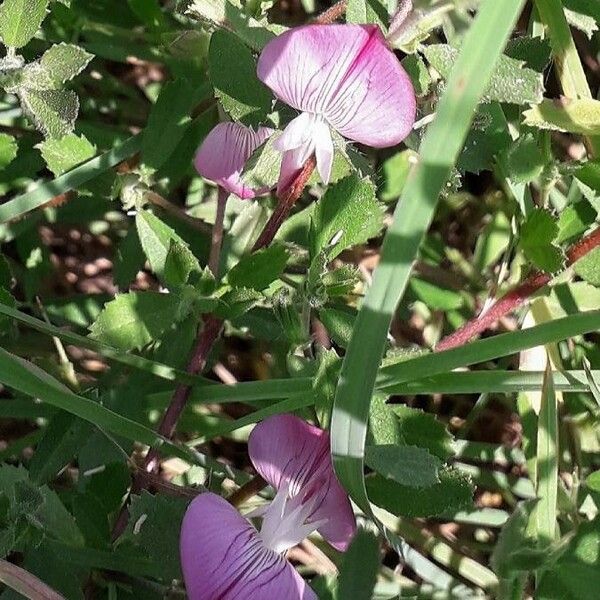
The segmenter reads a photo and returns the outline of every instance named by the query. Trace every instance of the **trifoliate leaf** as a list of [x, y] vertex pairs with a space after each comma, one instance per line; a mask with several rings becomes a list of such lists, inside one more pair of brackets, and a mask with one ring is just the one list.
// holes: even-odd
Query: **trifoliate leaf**
[[[504, 103], [525, 104], [536, 104], [542, 101], [544, 88], [542, 74], [523, 66], [524, 62], [502, 55], [498, 62], [487, 90], [483, 97], [486, 102], [495, 101]], [[458, 56], [459, 50], [448, 45], [436, 44], [425, 47], [424, 53], [428, 61], [444, 79], [448, 78]]]
[[556, 221], [552, 215], [543, 209], [537, 208], [532, 211], [523, 225], [520, 232], [521, 236], [519, 244], [525, 255], [534, 265], [538, 269], [552, 273], [557, 271], [562, 267], [564, 259], [563, 255], [560, 249], [552, 244], [558, 235], [558, 226]]
[[600, 135], [600, 101], [586, 98], [576, 99], [564, 98], [560, 100], [546, 100], [524, 112], [524, 123], [529, 126], [547, 130], [554, 130], [590, 136]]
[[49, 0], [5, 0], [0, 7], [0, 37], [5, 45], [9, 47], [20, 48], [26, 45], [34, 36], [38, 30], [46, 14], [46, 10]]
[[0, 169], [3, 169], [11, 163], [17, 155], [18, 149], [17, 143], [14, 137], [8, 134], [0, 133]]
[[77, 95], [71, 90], [45, 90], [41, 91], [25, 88], [21, 88], [18, 93], [24, 111], [31, 119], [35, 125], [48, 138], [61, 138], [72, 131], [78, 114], [79, 102]]
[[37, 145], [40, 150], [43, 157], [49, 169], [57, 177], [70, 170], [76, 166], [94, 157], [96, 153], [96, 147], [88, 141], [85, 136], [79, 136], [75, 134], [69, 134], [59, 139], [49, 139]]
[[141, 349], [152, 341], [160, 338], [176, 319], [181, 299], [176, 294], [164, 294], [156, 292], [144, 291], [117, 295], [113, 301], [107, 303], [102, 311], [90, 328], [90, 337], [94, 338], [122, 350]]

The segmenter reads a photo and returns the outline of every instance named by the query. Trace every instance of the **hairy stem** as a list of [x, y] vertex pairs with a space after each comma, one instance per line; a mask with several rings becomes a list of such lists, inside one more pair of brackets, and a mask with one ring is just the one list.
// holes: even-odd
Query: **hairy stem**
[[[478, 334], [488, 329], [501, 318], [513, 311], [529, 300], [532, 295], [552, 280], [551, 274], [536, 271], [517, 287], [495, 302], [485, 313], [470, 321], [455, 332], [441, 340], [436, 347], [436, 351], [442, 351], [461, 346], [468, 342]], [[571, 266], [577, 261], [591, 251], [600, 246], [600, 227], [571, 246], [567, 251], [567, 267]]]
[[348, 0], [340, 0], [330, 8], [314, 19], [314, 23], [321, 24], [329, 24], [335, 22], [339, 18], [345, 14], [348, 4]]

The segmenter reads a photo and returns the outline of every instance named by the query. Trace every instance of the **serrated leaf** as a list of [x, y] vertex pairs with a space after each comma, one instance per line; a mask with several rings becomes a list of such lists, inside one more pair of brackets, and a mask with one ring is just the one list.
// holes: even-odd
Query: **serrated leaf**
[[248, 311], [258, 302], [263, 298], [262, 294], [254, 289], [237, 287], [229, 291], [219, 298], [220, 304], [214, 309], [214, 315], [224, 319], [234, 319], [244, 314]]
[[519, 245], [526, 256], [538, 269], [549, 272], [555, 272], [559, 270], [563, 264], [563, 256], [561, 250], [552, 244], [558, 233], [558, 226], [556, 221], [552, 215], [543, 209], [536, 208], [529, 215], [527, 219], [521, 228]]
[[472, 505], [472, 497], [474, 489], [468, 477], [460, 472], [453, 469], [441, 469], [439, 473], [440, 482], [426, 488], [416, 488], [405, 486], [377, 475], [367, 477], [366, 481], [368, 494], [372, 502], [397, 516], [414, 517], [420, 517], [437, 516], [445, 514], [452, 514], [461, 510], [468, 510]]
[[55, 138], [46, 140], [37, 146], [40, 150], [43, 157], [50, 171], [57, 177], [70, 170], [82, 163], [94, 157], [96, 153], [96, 147], [83, 135], [79, 136], [75, 134], [68, 134], [61, 138]]
[[47, 90], [41, 91], [25, 88], [21, 88], [18, 93], [24, 112], [28, 115], [35, 125], [46, 137], [55, 138], [61, 138], [72, 131], [79, 111], [79, 101], [77, 95], [71, 90]]
[[365, 529], [359, 528], [348, 549], [344, 554], [341, 566], [336, 597], [340, 600], [346, 599], [359, 600], [371, 600], [379, 569], [379, 546], [376, 536]]
[[181, 579], [181, 574], [179, 556], [179, 534], [183, 517], [189, 501], [181, 498], [152, 495], [145, 491], [139, 496], [133, 496], [129, 511], [130, 515], [127, 528], [122, 537], [121, 542], [127, 542], [138, 548], [156, 564], [156, 578], [170, 582], [174, 579]]
[[523, 113], [525, 125], [547, 130], [553, 130], [591, 136], [600, 135], [600, 101], [588, 98], [574, 99], [564, 98], [560, 100], [545, 100], [536, 106], [530, 108]]
[[166, 330], [175, 322], [181, 299], [175, 294], [163, 294], [156, 292], [144, 291], [117, 295], [114, 300], [106, 304], [103, 310], [90, 328], [90, 337], [106, 343], [122, 350], [141, 349], [153, 340], [159, 339]]
[[319, 252], [324, 251], [330, 261], [345, 249], [357, 244], [363, 243], [379, 234], [383, 228], [383, 209], [376, 199], [374, 186], [366, 179], [360, 179], [356, 176], [351, 176], [342, 180], [335, 185], [328, 188], [325, 194], [317, 203], [313, 214], [311, 244], [311, 254], [314, 258]]
[[[503, 54], [498, 62], [487, 90], [482, 99], [486, 102], [495, 101], [504, 103], [525, 104], [536, 104], [542, 101], [544, 89], [542, 74], [523, 66], [523, 62], [511, 58]], [[444, 79], [448, 78], [457, 59], [459, 50], [448, 45], [442, 44], [435, 44], [425, 47], [424, 53], [428, 61]]]
[[45, 17], [48, 0], [5, 0], [0, 7], [0, 37], [5, 45], [11, 47], [20, 48], [26, 45], [35, 35]]
[[265, 120], [271, 109], [273, 98], [269, 90], [258, 78], [256, 74], [256, 62], [249, 48], [243, 44], [237, 36], [225, 30], [221, 29], [212, 34], [209, 50], [209, 63], [210, 77], [216, 93], [225, 110], [234, 120], [243, 122], [248, 125], [257, 125]]
[[574, 269], [577, 275], [592, 285], [600, 287], [600, 248], [596, 248], [588, 253], [574, 264]]
[[229, 271], [227, 278], [229, 283], [232, 287], [243, 288], [248, 288], [260, 291], [267, 287], [278, 278], [285, 268], [289, 255], [287, 249], [281, 245], [275, 244], [268, 247], [241, 258], [239, 262]]
[[167, 257], [171, 249], [172, 244], [179, 244], [178, 252], [184, 252], [184, 248], [188, 249], [186, 260], [189, 264], [194, 264], [194, 270], [200, 271], [201, 270], [198, 262], [184, 240], [170, 227], [153, 214], [144, 210], [140, 210], [136, 216], [136, 225], [140, 242], [143, 250], [147, 257], [153, 272], [160, 278], [164, 280]]
[[531, 134], [526, 134], [513, 143], [509, 149], [506, 155], [509, 176], [511, 180], [517, 183], [529, 183], [541, 175], [545, 165], [545, 160], [543, 154], [538, 145], [535, 137]]
[[92, 59], [93, 55], [76, 45], [62, 43], [53, 46], [45, 52], [38, 61], [28, 64], [23, 71], [23, 85], [28, 88], [38, 90], [56, 90], [61, 88], [64, 83], [68, 82], [84, 70]]
[[415, 446], [400, 446], [392, 444], [385, 445], [367, 446], [365, 457], [366, 464], [372, 469], [387, 478], [392, 479], [410, 488], [427, 488], [439, 482], [438, 472], [441, 465], [440, 461], [426, 450]]
[[5, 133], [0, 133], [0, 170], [5, 168], [13, 161], [17, 154], [18, 150], [17, 142], [13, 136]]
[[591, 39], [593, 35], [598, 29], [598, 24], [594, 18], [585, 14], [565, 8], [565, 14], [568, 24], [574, 27], [585, 33], [588, 38]]

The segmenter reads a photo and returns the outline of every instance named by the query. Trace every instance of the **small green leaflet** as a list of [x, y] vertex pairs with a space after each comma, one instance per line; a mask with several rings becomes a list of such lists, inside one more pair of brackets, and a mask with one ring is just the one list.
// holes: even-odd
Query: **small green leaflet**
[[367, 446], [365, 456], [366, 464], [371, 468], [385, 477], [412, 488], [427, 488], [439, 482], [438, 471], [441, 465], [440, 461], [426, 450], [415, 446], [400, 446], [392, 444]]
[[[523, 66], [524, 62], [502, 55], [498, 62], [487, 90], [482, 99], [487, 102], [493, 101], [518, 104], [537, 104], [542, 101], [544, 88], [542, 74]], [[460, 51], [448, 45], [440, 44], [427, 46], [424, 50], [425, 57], [444, 79], [448, 78]]]
[[103, 310], [90, 328], [91, 337], [123, 350], [140, 349], [152, 341], [158, 339], [173, 323], [176, 319], [181, 300], [176, 294], [162, 294], [157, 292], [145, 291], [117, 295], [114, 300], [106, 304]]
[[0, 7], [0, 37], [5, 45], [11, 47], [20, 48], [26, 45], [35, 35], [45, 17], [48, 0], [5, 0]]
[[540, 208], [536, 208], [530, 214], [521, 228], [519, 245], [525, 255], [537, 269], [552, 273], [560, 270], [564, 262], [562, 251], [553, 244], [558, 232], [558, 224], [551, 214]]
[[533, 134], [526, 134], [520, 138], [510, 146], [506, 154], [509, 177], [513, 181], [517, 183], [529, 183], [541, 175], [545, 165], [545, 160], [541, 151]]
[[246, 256], [242, 257], [238, 263], [232, 268], [228, 274], [228, 281], [231, 286], [237, 288], [248, 288], [261, 291], [267, 287], [278, 278], [285, 268], [289, 255], [287, 250], [281, 245], [275, 244]]
[[209, 51], [209, 63], [210, 77], [218, 97], [227, 113], [237, 121], [241, 121], [248, 125], [257, 125], [265, 120], [270, 111], [273, 100], [271, 93], [257, 77], [256, 72], [256, 62], [249, 48], [243, 44], [237, 36], [221, 28], [212, 35]]
[[600, 248], [596, 248], [575, 263], [574, 269], [578, 276], [594, 286], [600, 287]]
[[376, 199], [374, 186], [366, 179], [360, 179], [354, 175], [342, 180], [335, 185], [328, 188], [324, 196], [318, 201], [313, 214], [311, 237], [311, 256], [315, 257], [319, 252], [324, 251], [330, 261], [346, 248], [365, 242], [369, 239], [378, 235], [383, 228], [383, 209]]
[[337, 592], [334, 596], [339, 600], [371, 600], [379, 568], [379, 545], [376, 536], [365, 529], [359, 528], [352, 541], [348, 550], [344, 553], [339, 576]]
[[386, 0], [348, 0], [348, 6], [346, 12], [346, 19], [348, 23], [364, 24], [368, 23], [377, 24], [385, 30], [389, 21], [389, 17]]
[[48, 139], [37, 146], [40, 150], [43, 157], [50, 171], [57, 177], [72, 169], [82, 163], [94, 157], [96, 153], [96, 147], [88, 141], [84, 135], [79, 136], [75, 134], [68, 134], [61, 138]]
[[84, 70], [92, 59], [93, 55], [76, 45], [62, 43], [53, 46], [46, 51], [39, 60], [29, 64], [23, 69], [23, 85], [31, 89], [42, 90], [60, 89], [63, 84], [71, 80]]
[[5, 133], [0, 133], [0, 170], [3, 169], [11, 163], [17, 155], [18, 149], [17, 143], [14, 137]]
[[26, 88], [20, 88], [18, 94], [23, 110], [31, 119], [35, 125], [46, 137], [55, 138], [61, 138], [72, 131], [79, 111], [79, 100], [75, 92], [71, 90], [37, 90]]
[[554, 130], [590, 136], [600, 135], [600, 101], [588, 98], [572, 99], [565, 99], [558, 100], [546, 100], [524, 112], [524, 124], [541, 129]]

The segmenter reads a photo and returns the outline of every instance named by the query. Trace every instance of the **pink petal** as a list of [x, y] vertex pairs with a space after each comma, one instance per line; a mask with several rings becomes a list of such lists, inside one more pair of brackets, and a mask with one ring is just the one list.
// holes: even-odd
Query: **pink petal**
[[243, 183], [240, 176], [247, 161], [255, 150], [273, 133], [272, 129], [260, 126], [256, 132], [250, 128], [238, 123], [227, 122], [218, 124], [207, 136], [197, 152], [195, 159], [195, 167], [201, 176], [218, 184], [230, 193], [234, 194], [243, 199], [249, 199], [269, 193], [269, 188], [251, 189]]
[[258, 76], [281, 100], [303, 112], [322, 114], [335, 129], [352, 140], [375, 147], [386, 147], [396, 145], [410, 133], [415, 118], [416, 108], [415, 94], [410, 79], [395, 56], [388, 48], [379, 27], [372, 25], [309, 25], [289, 30], [268, 43], [261, 54], [258, 64]]
[[317, 125], [315, 129], [314, 139], [315, 145], [315, 154], [318, 171], [322, 181], [326, 186], [330, 180], [334, 156], [334, 146], [329, 126], [324, 122]]
[[283, 154], [279, 178], [277, 186], [277, 194], [280, 195], [291, 185], [307, 160], [313, 151], [314, 145], [309, 141], [299, 148], [284, 152]]
[[204, 493], [194, 499], [188, 508], [183, 521], [180, 540], [181, 561], [187, 593], [190, 600], [250, 600], [284, 598], [291, 600], [317, 600], [317, 596], [289, 563], [284, 558], [265, 547], [254, 528], [224, 499], [212, 493]]
[[337, 549], [346, 550], [356, 530], [356, 522], [348, 496], [336, 478], [333, 468], [329, 447], [329, 434], [293, 415], [275, 415], [258, 424], [249, 437], [248, 448], [251, 461], [259, 474], [272, 486], [277, 489], [284, 485], [289, 486], [291, 496], [300, 493], [316, 478], [320, 479], [328, 488], [321, 505], [311, 517], [311, 522], [327, 518], [328, 523], [320, 527], [319, 531], [328, 542]]

